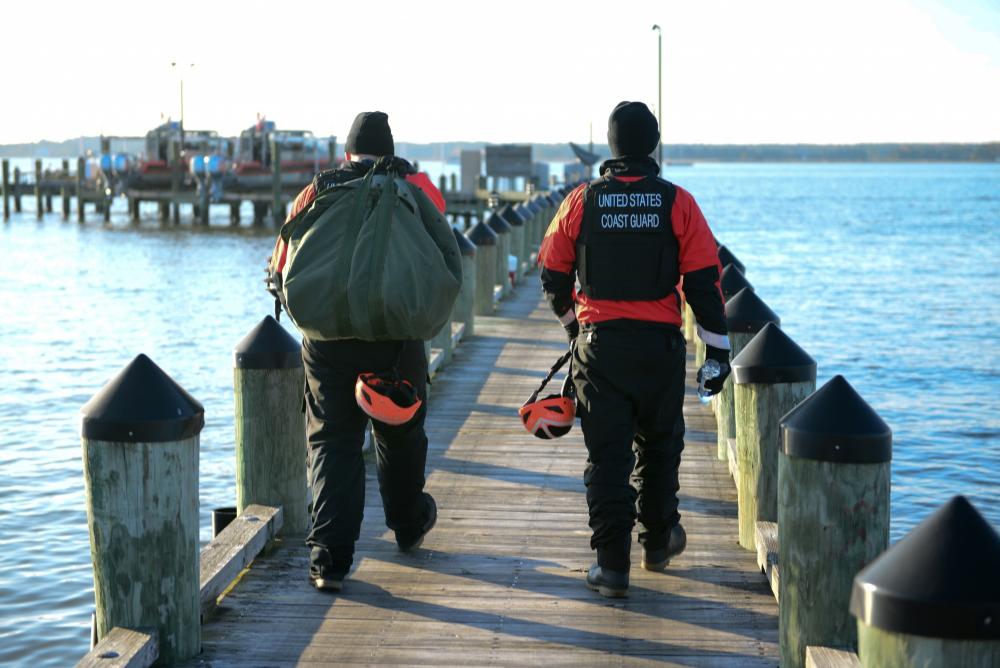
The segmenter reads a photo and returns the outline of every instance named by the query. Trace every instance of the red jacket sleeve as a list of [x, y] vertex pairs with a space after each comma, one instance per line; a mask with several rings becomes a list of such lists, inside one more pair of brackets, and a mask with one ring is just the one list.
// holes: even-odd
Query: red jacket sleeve
[[538, 264], [546, 269], [568, 274], [572, 274], [576, 258], [576, 240], [579, 234], [583, 215], [583, 194], [587, 184], [583, 184], [575, 189], [564, 199], [551, 222], [542, 241], [538, 256]]
[[422, 172], [405, 176], [407, 182], [416, 186], [422, 190], [441, 213], [445, 213], [446, 205], [445, 199], [440, 191], [430, 180], [426, 173]]

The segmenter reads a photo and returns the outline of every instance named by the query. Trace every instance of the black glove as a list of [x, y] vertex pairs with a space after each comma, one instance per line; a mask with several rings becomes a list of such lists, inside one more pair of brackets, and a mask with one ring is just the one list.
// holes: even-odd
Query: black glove
[[578, 336], [580, 331], [580, 327], [578, 321], [574, 319], [570, 324], [564, 325], [565, 330], [568, 338], [569, 343], [573, 343]]
[[[720, 367], [720, 374], [716, 377], [705, 381], [704, 386], [711, 396], [718, 394], [722, 389], [725, 382], [731, 372], [731, 368], [729, 362], [729, 357], [730, 351], [706, 345], [706, 361], [710, 359], [717, 361]], [[704, 365], [699, 369], [697, 378], [700, 386], [704, 369]]]

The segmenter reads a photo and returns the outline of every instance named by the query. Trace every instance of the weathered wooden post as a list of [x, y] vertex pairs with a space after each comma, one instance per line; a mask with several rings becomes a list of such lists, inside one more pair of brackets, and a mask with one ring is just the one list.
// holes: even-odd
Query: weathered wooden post
[[75, 178], [75, 190], [76, 196], [77, 218], [79, 223], [85, 222], [85, 202], [83, 194], [83, 183], [85, 172], [85, 160], [82, 156], [77, 159], [77, 166]]
[[[513, 262], [508, 257], [507, 272], [510, 276], [511, 289], [515, 282], [520, 282], [520, 268], [523, 257], [524, 237], [524, 229], [525, 221], [522, 215], [511, 203], [507, 203], [498, 213], [510, 227], [510, 232], [508, 240], [508, 254], [513, 257]], [[511, 266], [516, 267], [512, 272]]]
[[272, 172], [272, 221], [275, 226], [280, 226], [284, 223], [285, 213], [285, 207], [282, 201], [282, 191], [281, 162], [278, 144], [275, 136], [272, 134], [270, 141], [270, 145]]
[[172, 219], [174, 225], [180, 224], [180, 191], [182, 178], [181, 147], [179, 142], [171, 142], [171, 159], [170, 161], [171, 183]]
[[803, 666], [807, 645], [855, 647], [856, 629], [848, 609], [854, 575], [887, 547], [889, 532], [891, 430], [841, 375], [836, 376], [784, 416], [781, 422], [782, 444], [778, 465], [778, 497], [779, 633], [782, 666]]
[[21, 192], [21, 171], [19, 167], [15, 166], [13, 172], [13, 179], [12, 190], [14, 201], [14, 209], [15, 213], [22, 213]]
[[230, 202], [230, 222], [231, 226], [239, 226], [240, 222], [240, 201]]
[[471, 230], [468, 235], [468, 239], [476, 246], [476, 281], [474, 305], [474, 315], [493, 315], [495, 306], [493, 298], [497, 263], [496, 258], [498, 250], [498, 235], [481, 219]]
[[486, 223], [496, 234], [497, 238], [495, 264], [496, 262], [495, 277], [501, 288], [500, 297], [506, 297], [511, 291], [510, 282], [508, 278], [511, 230], [511, 226], [494, 210], [487, 219]]
[[40, 220], [43, 218], [44, 210], [44, 206], [42, 190], [42, 183], [43, 177], [42, 166], [42, 162], [40, 159], [36, 159], [34, 163], [34, 175], [35, 179], [34, 188], [34, 194], [36, 202], [36, 218]]
[[440, 174], [438, 182], [438, 187], [439, 191], [443, 194], [447, 191], [447, 178], [445, 174]]
[[284, 515], [283, 532], [290, 535], [304, 534], [308, 529], [305, 418], [302, 408], [304, 376], [300, 344], [272, 316], [267, 316], [235, 346], [234, 367], [237, 508], [241, 514], [248, 505], [257, 504], [282, 507]]
[[2, 170], [2, 180], [0, 180], [0, 196], [2, 199], [3, 219], [6, 221], [10, 219], [9, 184], [9, 160], [4, 158], [0, 164], [0, 170]]
[[459, 294], [453, 309], [452, 316], [453, 321], [463, 323], [464, 327], [463, 338], [471, 337], [474, 333], [475, 298], [476, 294], [477, 276], [476, 245], [464, 234], [454, 227], [453, 232], [457, 241], [462, 259], [463, 280]]
[[97, 632], [102, 638], [115, 627], [157, 627], [161, 662], [168, 665], [196, 656], [201, 648], [199, 561], [199, 435], [204, 423], [203, 407], [145, 355], [139, 355], [83, 406], [81, 428], [87, 511], [94, 574]]
[[[730, 361], [736, 358], [751, 339], [766, 325], [770, 323], [780, 326], [780, 319], [751, 289], [747, 288], [740, 291], [727, 301], [725, 306], [726, 322], [730, 344]], [[728, 458], [728, 441], [736, 438], [736, 426], [733, 387], [733, 379], [732, 374], [726, 381], [717, 401], [716, 411], [717, 431], [717, 458], [725, 462]]]
[[746, 549], [755, 550], [755, 529], [758, 521], [777, 521], [778, 454], [781, 444], [780, 419], [815, 390], [816, 362], [774, 323], [768, 323], [742, 350], [732, 361], [734, 385], [738, 490], [739, 543]]
[[532, 200], [528, 200], [520, 205], [519, 209], [525, 221], [523, 239], [522, 268], [522, 273], [527, 273], [533, 269], [532, 256], [536, 253], [538, 245], [535, 233], [537, 226], [539, 208], [534, 204]]
[[861, 664], [866, 667], [887, 666], [910, 668], [921, 666], [1000, 666], [1000, 535], [964, 497], [957, 496], [936, 511], [854, 577], [850, 606], [851, 614], [857, 617], [858, 651]]
[[70, 216], [70, 201], [68, 180], [70, 172], [68, 159], [62, 159], [62, 180], [59, 192], [60, 196], [62, 216], [64, 221], [68, 221]]
[[202, 226], [208, 226], [210, 221], [210, 209], [211, 199], [212, 177], [210, 171], [210, 167], [207, 159], [204, 159], [204, 171], [203, 178], [201, 182], [199, 219]]
[[[726, 446], [726, 439], [733, 436], [732, 430], [733, 412], [732, 380], [727, 378], [722, 390], [713, 398], [712, 407], [717, 417], [717, 423], [720, 427], [728, 425], [728, 428], [717, 428], [717, 437], [721, 446]], [[740, 270], [733, 264], [725, 265], [720, 278], [720, 288], [723, 298], [727, 302], [741, 290], [745, 288], [753, 289], [752, 285], [746, 279]], [[736, 355], [731, 353], [730, 360]]]
[[450, 191], [454, 192], [458, 192], [457, 174], [453, 172], [450, 176], [449, 185], [450, 183]]

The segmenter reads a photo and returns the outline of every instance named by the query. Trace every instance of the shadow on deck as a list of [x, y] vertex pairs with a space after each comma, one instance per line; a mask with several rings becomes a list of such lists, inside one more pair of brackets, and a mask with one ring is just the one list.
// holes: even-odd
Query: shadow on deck
[[284, 541], [254, 563], [203, 627], [203, 654], [187, 666], [280, 666], [363, 664], [486, 665], [615, 665], [740, 666], [777, 664], [777, 607], [752, 553], [737, 546], [736, 493], [724, 462], [717, 461], [713, 416], [689, 393], [685, 409], [688, 431], [681, 473], [681, 511], [689, 539], [688, 549], [662, 575], [639, 570], [639, 546], [634, 545], [629, 599], [607, 600], [584, 587], [584, 572], [592, 561], [582, 475], [586, 457], [579, 427], [562, 439], [547, 442], [530, 437], [517, 423], [517, 409], [564, 347], [563, 331], [547, 314], [536, 277], [531, 277], [489, 318], [477, 318], [477, 335], [457, 348], [453, 361], [434, 379], [427, 422], [430, 445], [427, 488], [439, 503], [439, 521], [417, 554], [401, 555], [385, 525], [373, 470], [369, 471], [365, 519], [352, 573], [340, 595], [315, 592], [307, 581], [308, 551], [298, 538]]

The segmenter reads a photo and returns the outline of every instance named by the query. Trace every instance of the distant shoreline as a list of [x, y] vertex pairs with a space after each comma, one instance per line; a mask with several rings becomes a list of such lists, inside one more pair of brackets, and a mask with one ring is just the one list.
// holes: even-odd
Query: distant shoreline
[[[931, 163], [954, 162], [987, 163], [1000, 162], [1000, 141], [981, 143], [879, 143], [845, 144], [668, 144], [663, 147], [664, 160], [673, 162], [748, 163]], [[75, 158], [88, 152], [97, 153], [100, 148], [100, 137], [77, 138], [60, 142], [44, 141], [29, 143], [0, 145], [0, 158]], [[397, 142], [397, 152], [411, 159], [458, 162], [462, 150], [479, 150], [489, 142], [458, 142], [420, 143]], [[533, 159], [540, 162], [575, 162], [575, 158], [567, 143], [533, 143]], [[112, 140], [112, 152], [139, 153], [143, 151], [144, 138], [116, 138]], [[610, 155], [606, 144], [595, 144], [593, 150], [604, 158]]]

